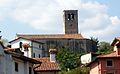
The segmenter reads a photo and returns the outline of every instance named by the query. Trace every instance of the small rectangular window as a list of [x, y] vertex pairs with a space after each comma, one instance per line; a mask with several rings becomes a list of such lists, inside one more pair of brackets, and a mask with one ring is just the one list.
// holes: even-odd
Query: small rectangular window
[[42, 49], [42, 45], [39, 45], [39, 49]]
[[19, 43], [19, 48], [22, 48], [22, 42]]
[[113, 60], [107, 60], [106, 63], [107, 67], [112, 67], [113, 65]]
[[33, 53], [33, 57], [35, 58], [35, 53]]
[[33, 68], [29, 67], [29, 74], [32, 74], [32, 69]]
[[39, 59], [41, 57], [39, 53]]
[[18, 72], [18, 64], [19, 63], [15, 62], [15, 71]]

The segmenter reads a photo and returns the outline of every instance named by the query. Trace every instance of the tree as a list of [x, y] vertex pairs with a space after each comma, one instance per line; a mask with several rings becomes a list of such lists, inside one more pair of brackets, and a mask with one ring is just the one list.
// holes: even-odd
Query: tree
[[92, 41], [94, 41], [96, 44], [97, 46], [99, 42], [98, 38], [90, 37]]
[[71, 52], [67, 49], [65, 48], [63, 48], [59, 50], [56, 57], [58, 62], [60, 63], [61, 69], [66, 71], [69, 70], [73, 69], [79, 66], [80, 66], [80, 55], [78, 54], [74, 54], [76, 53]]
[[88, 68], [84, 66], [85, 67], [78, 67], [69, 71], [65, 72], [67, 71], [62, 71], [58, 73], [60, 74], [88, 74], [89, 70]]
[[109, 44], [111, 43], [105, 42], [100, 42], [98, 45], [98, 52], [97, 53], [103, 54], [107, 54], [112, 52], [113, 51], [113, 47]]

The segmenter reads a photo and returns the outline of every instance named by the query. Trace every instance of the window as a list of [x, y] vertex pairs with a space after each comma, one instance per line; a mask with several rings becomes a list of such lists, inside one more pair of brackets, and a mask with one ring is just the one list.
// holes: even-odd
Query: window
[[18, 64], [19, 63], [15, 62], [15, 71], [18, 72]]
[[113, 60], [110, 60], [110, 59], [106, 61], [106, 66], [108, 67], [112, 67], [113, 65]]
[[71, 16], [71, 20], [74, 20], [74, 14], [72, 12]]
[[42, 49], [42, 45], [39, 45], [39, 49]]
[[66, 19], [70, 20], [74, 20], [74, 14], [72, 13], [73, 14], [68, 14], [68, 18]]
[[68, 15], [68, 20], [72, 19], [71, 18], [71, 15], [69, 13]]
[[33, 57], [35, 58], [35, 53], [33, 53]]
[[29, 67], [29, 74], [32, 74], [32, 69], [33, 68]]
[[39, 53], [39, 57], [40, 59], [40, 55]]
[[22, 48], [22, 42], [19, 43], [19, 48]]

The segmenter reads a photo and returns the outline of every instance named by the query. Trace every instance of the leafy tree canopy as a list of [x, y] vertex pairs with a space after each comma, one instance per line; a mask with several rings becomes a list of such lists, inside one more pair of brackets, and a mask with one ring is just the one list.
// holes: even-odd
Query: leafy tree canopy
[[104, 41], [99, 43], [98, 44], [98, 52], [97, 53], [103, 54], [107, 54], [112, 52], [113, 51], [113, 47], [109, 44], [111, 43], [105, 42]]
[[61, 48], [63, 49], [58, 50], [57, 56], [56, 57], [58, 62], [60, 63], [61, 69], [66, 71], [69, 70], [73, 69], [79, 66], [80, 66], [80, 54], [76, 54], [72, 52], [65, 48]]
[[76, 68], [71, 70], [66, 72], [67, 71], [62, 71], [58, 73], [60, 74], [88, 74], [89, 70], [87, 67], [78, 67]]

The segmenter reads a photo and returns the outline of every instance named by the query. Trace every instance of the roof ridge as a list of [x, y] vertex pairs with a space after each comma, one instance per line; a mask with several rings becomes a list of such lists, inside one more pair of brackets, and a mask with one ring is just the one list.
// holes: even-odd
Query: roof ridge
[[76, 38], [83, 39], [83, 36], [80, 34], [17, 34], [18, 39], [20, 37], [31, 39], [38, 39], [41, 38], [39, 39], [44, 38]]

